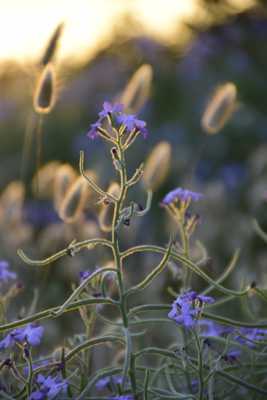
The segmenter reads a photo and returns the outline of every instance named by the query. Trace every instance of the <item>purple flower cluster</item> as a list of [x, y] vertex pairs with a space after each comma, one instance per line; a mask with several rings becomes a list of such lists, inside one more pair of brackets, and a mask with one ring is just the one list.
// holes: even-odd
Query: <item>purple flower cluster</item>
[[1, 341], [0, 342], [0, 350], [5, 349], [12, 347], [17, 343], [18, 343], [22, 344], [26, 342], [28, 344], [32, 346], [36, 346], [40, 344], [44, 329], [42, 326], [40, 326], [33, 324], [29, 324], [25, 327], [21, 328], [17, 328], [13, 330]]
[[98, 114], [99, 118], [96, 122], [92, 124], [89, 131], [86, 135], [91, 139], [95, 139], [98, 135], [98, 131], [104, 119], [111, 116], [113, 120], [120, 125], [124, 125], [128, 133], [134, 130], [139, 131], [145, 139], [147, 137], [147, 133], [146, 124], [144, 121], [137, 119], [135, 114], [129, 114], [123, 113], [123, 105], [118, 103], [112, 104], [108, 102], [104, 102], [102, 110]]
[[191, 328], [197, 324], [198, 318], [203, 308], [203, 304], [211, 304], [215, 302], [215, 301], [212, 297], [200, 295], [193, 291], [188, 291], [183, 294], [177, 297], [177, 299], [173, 302], [171, 311], [168, 313], [168, 317], [173, 320], [179, 325], [183, 325], [187, 328]]
[[62, 392], [66, 392], [68, 384], [67, 380], [62, 380], [58, 377], [53, 378], [52, 376], [45, 377], [41, 374], [38, 374], [36, 381], [39, 387], [39, 389], [33, 392], [32, 393], [29, 399], [32, 400], [39, 400], [54, 399], [58, 394]]
[[180, 188], [176, 188], [168, 193], [163, 199], [162, 202], [163, 205], [168, 205], [176, 202], [179, 200], [183, 202], [194, 201], [198, 201], [204, 196], [200, 193], [194, 192], [186, 189]]
[[11, 279], [16, 279], [17, 277], [16, 273], [12, 272], [9, 271], [9, 264], [8, 262], [4, 260], [0, 260], [0, 282], [6, 282]]

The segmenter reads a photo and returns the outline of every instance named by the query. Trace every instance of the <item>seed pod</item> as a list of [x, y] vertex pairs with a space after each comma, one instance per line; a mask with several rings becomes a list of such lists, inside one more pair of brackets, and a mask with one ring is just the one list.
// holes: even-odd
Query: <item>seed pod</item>
[[81, 216], [84, 209], [90, 193], [89, 187], [88, 183], [83, 176], [81, 176], [75, 180], [68, 190], [58, 210], [60, 218], [67, 223], [72, 223], [78, 220]]
[[217, 88], [206, 108], [202, 117], [201, 124], [204, 131], [208, 134], [215, 134], [221, 130], [228, 121], [236, 109], [237, 103], [237, 91], [236, 87], [233, 83], [229, 82], [224, 84]]
[[48, 114], [52, 109], [55, 103], [55, 94], [56, 90], [55, 79], [55, 73], [53, 65], [49, 62], [42, 71], [37, 84], [34, 96], [34, 109], [36, 113], [41, 114]]
[[[113, 205], [114, 204], [110, 203], [107, 205], [103, 204], [98, 217], [99, 219], [99, 225], [101, 230], [105, 232], [110, 232], [112, 228]], [[112, 182], [109, 187], [107, 191], [108, 193], [118, 197], [120, 192], [120, 187], [118, 183], [114, 182]]]
[[124, 105], [125, 109], [131, 112], [135, 113], [139, 112], [147, 100], [149, 96], [151, 87], [151, 83], [153, 75], [152, 67], [148, 64], [145, 64], [140, 67], [137, 70], [130, 79], [128, 83], [119, 98], [118, 103], [122, 103]]
[[19, 181], [13, 181], [6, 187], [2, 194], [0, 198], [1, 212], [2, 215], [0, 216], [3, 221], [10, 223], [15, 223], [21, 220], [22, 216], [22, 211], [25, 194], [25, 187], [23, 183]]
[[[34, 194], [39, 196], [37, 197], [44, 198], [49, 198], [53, 196], [53, 192], [54, 182], [56, 174], [57, 169], [60, 167], [60, 162], [56, 161], [51, 161], [46, 164], [41, 168], [37, 171], [33, 178], [32, 183], [32, 190], [35, 191], [37, 186], [39, 191]], [[38, 186], [37, 184], [38, 181]]]
[[60, 23], [56, 28], [53, 33], [48, 42], [45, 50], [41, 60], [41, 65], [46, 66], [54, 57], [58, 47], [60, 38], [62, 34], [64, 26], [64, 23]]
[[67, 164], [63, 164], [63, 165], [59, 167], [55, 173], [54, 184], [54, 207], [56, 211], [58, 211], [61, 204], [67, 192], [71, 185], [77, 177], [77, 173], [76, 172], [72, 167], [71, 165]]
[[169, 143], [165, 141], [161, 141], [154, 147], [149, 155], [145, 164], [143, 178], [143, 182], [146, 189], [154, 191], [158, 189], [165, 179], [168, 173], [170, 167], [171, 155], [171, 147]]

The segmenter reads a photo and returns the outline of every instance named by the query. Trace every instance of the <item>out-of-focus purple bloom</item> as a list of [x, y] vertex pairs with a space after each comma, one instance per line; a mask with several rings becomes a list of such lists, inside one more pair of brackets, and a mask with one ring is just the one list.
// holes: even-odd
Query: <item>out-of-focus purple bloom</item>
[[249, 328], [246, 327], [239, 329], [239, 334], [235, 338], [235, 340], [241, 344], [246, 344], [250, 347], [254, 347], [255, 343], [253, 342], [258, 342], [262, 340], [266, 340], [267, 338], [267, 329], [255, 328]]
[[220, 172], [219, 170], [219, 175], [222, 179], [225, 185], [229, 190], [233, 190], [234, 189], [239, 185], [243, 183], [246, 178], [247, 172], [244, 166], [240, 164], [236, 163], [231, 163], [233, 164], [228, 164], [221, 168]]
[[133, 395], [129, 394], [131, 395], [122, 395], [108, 398], [110, 399], [108, 400], [134, 400], [134, 399]]
[[123, 110], [123, 105], [118, 103], [113, 104], [113, 105], [109, 102], [105, 101], [103, 104], [103, 110], [98, 114], [100, 118], [100, 120], [104, 119], [106, 117], [115, 113], [121, 113]]
[[101, 122], [99, 119], [98, 121], [92, 124], [91, 124], [90, 128], [91, 127], [87, 134], [88, 137], [93, 140], [98, 136], [98, 128], [102, 127], [101, 126]]
[[215, 301], [212, 297], [200, 295], [193, 291], [189, 291], [177, 297], [177, 299], [173, 302], [171, 311], [168, 313], [168, 317], [174, 320], [178, 325], [183, 325], [187, 328], [190, 328], [196, 325], [198, 320], [199, 314], [201, 313], [204, 304], [211, 304], [215, 302]]
[[96, 388], [99, 390], [101, 390], [107, 388], [111, 383], [112, 382], [119, 385], [122, 384], [123, 378], [122, 376], [114, 376], [110, 377], [105, 377], [98, 380], [96, 384]]
[[233, 363], [237, 361], [241, 354], [241, 351], [239, 350], [232, 350], [228, 352], [222, 357], [224, 361], [231, 363]]
[[63, 392], [65, 393], [67, 389], [68, 383], [66, 380], [62, 380], [58, 377], [53, 378], [52, 376], [45, 377], [41, 374], [38, 374], [37, 378], [37, 382], [39, 386], [39, 389], [31, 393], [30, 400], [33, 400], [54, 399], [59, 393]]
[[234, 330], [235, 329], [229, 326], [221, 325], [211, 320], [203, 319], [198, 323], [201, 325], [201, 336], [205, 337], [209, 337], [224, 336], [233, 332]]
[[11, 347], [13, 347], [16, 343], [17, 342], [22, 343], [26, 342], [30, 345], [32, 346], [36, 346], [40, 344], [44, 329], [42, 326], [40, 326], [32, 324], [29, 324], [25, 327], [21, 328], [17, 328], [11, 331], [0, 343], [0, 349], [5, 349]]
[[162, 203], [162, 204], [167, 205], [178, 201], [179, 200], [184, 202], [191, 201], [196, 201], [200, 200], [203, 196], [202, 194], [185, 189], [179, 187], [171, 191], [163, 198]]
[[130, 132], [135, 129], [139, 131], [144, 136], [142, 137], [146, 138], [148, 133], [146, 127], [146, 122], [138, 119], [137, 120], [136, 115], [132, 114], [119, 114], [117, 118], [118, 123], [125, 125], [126, 129]]
[[85, 280], [87, 278], [91, 275], [91, 272], [89, 271], [81, 271], [80, 274], [80, 278], [81, 280]]
[[8, 262], [4, 260], [0, 260], [0, 283], [2, 282], [6, 282], [11, 279], [16, 279], [17, 277], [16, 273], [12, 272], [9, 271], [9, 264]]
[[[35, 361], [32, 365], [32, 370], [34, 371], [39, 368], [43, 366], [45, 366], [49, 364], [49, 361], [47, 360], [39, 360]], [[23, 369], [24, 374], [27, 375], [28, 375], [29, 369], [28, 365], [27, 367], [26, 365]]]
[[61, 222], [61, 220], [50, 202], [46, 201], [31, 201], [26, 203], [23, 214], [26, 221], [37, 228], [42, 228], [52, 223], [57, 223]]

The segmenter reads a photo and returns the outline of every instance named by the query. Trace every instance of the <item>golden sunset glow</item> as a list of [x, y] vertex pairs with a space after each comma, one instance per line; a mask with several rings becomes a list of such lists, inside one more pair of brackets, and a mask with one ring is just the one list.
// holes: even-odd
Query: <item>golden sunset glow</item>
[[[1, 11], [0, 16], [0, 32], [1, 36], [0, 55], [0, 60], [11, 59], [23, 61], [25, 59], [38, 57], [55, 26], [62, 21], [66, 23], [58, 58], [67, 57], [79, 58], [84, 54], [89, 55], [101, 41], [110, 40], [112, 30], [125, 14], [130, 15], [143, 26], [143, 32], [155, 35], [162, 39], [170, 38], [173, 33], [177, 31], [179, 21], [192, 17], [198, 10], [198, 0], [192, 0], [72, 0], [0, 0]], [[254, 0], [231, 0], [243, 6], [251, 4]]]

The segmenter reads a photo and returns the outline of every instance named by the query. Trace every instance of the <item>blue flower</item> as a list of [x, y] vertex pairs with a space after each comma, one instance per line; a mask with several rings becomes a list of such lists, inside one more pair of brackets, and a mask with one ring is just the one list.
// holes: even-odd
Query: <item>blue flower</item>
[[198, 323], [201, 325], [201, 336], [205, 337], [209, 337], [224, 336], [233, 332], [234, 328], [229, 326], [221, 325], [211, 320], [203, 319]]
[[99, 119], [98, 121], [92, 124], [91, 123], [91, 128], [87, 134], [87, 136], [91, 139], [95, 139], [98, 135], [98, 128], [102, 127], [101, 126], [101, 122]]
[[115, 113], [121, 113], [123, 110], [123, 105], [118, 103], [113, 104], [113, 105], [109, 102], [105, 101], [103, 104], [103, 110], [98, 114], [100, 118], [100, 120], [104, 119], [106, 117]]
[[4, 260], [0, 260], [0, 282], [6, 282], [11, 279], [16, 279], [17, 277], [16, 273], [12, 272], [9, 271], [9, 264], [8, 262]]
[[21, 328], [17, 328], [13, 330], [1, 341], [0, 342], [0, 349], [6, 349], [10, 347], [13, 347], [17, 342], [22, 344], [26, 342], [27, 343], [32, 346], [36, 346], [40, 344], [44, 329], [42, 326], [40, 326], [33, 324], [29, 324], [25, 327]]
[[267, 329], [255, 328], [250, 328], [244, 327], [240, 329], [239, 328], [239, 333], [240, 334], [236, 335], [235, 340], [241, 344], [246, 344], [250, 347], [254, 347], [255, 345], [254, 341], [258, 342], [262, 340], [266, 340], [267, 338]]
[[119, 114], [117, 118], [118, 123], [125, 125], [126, 128], [128, 132], [130, 132], [135, 129], [140, 132], [143, 136], [145, 138], [146, 138], [148, 133], [146, 127], [146, 122], [138, 119], [137, 120], [136, 115], [132, 114]]
[[168, 193], [163, 199], [162, 202], [163, 205], [168, 205], [172, 203], [176, 202], [179, 200], [183, 202], [192, 201], [196, 201], [200, 200], [203, 196], [201, 193], [194, 192], [186, 189], [180, 188], [176, 188]]
[[122, 384], [123, 378], [122, 376], [116, 376], [108, 377], [110, 376], [106, 377], [105, 377], [98, 380], [96, 384], [96, 388], [100, 390], [107, 388], [111, 383], [112, 382], [118, 385]]
[[68, 382], [66, 380], [62, 380], [58, 377], [52, 378], [54, 377], [48, 376], [46, 379], [42, 374], [38, 374], [37, 379], [37, 384], [39, 385], [39, 389], [33, 392], [32, 393], [29, 399], [30, 400], [34, 400], [53, 399], [61, 392], [66, 392], [67, 386], [68, 386]]
[[173, 302], [171, 311], [168, 313], [168, 317], [173, 320], [179, 325], [183, 325], [187, 328], [190, 328], [196, 325], [204, 304], [211, 304], [215, 301], [212, 297], [200, 295], [193, 291], [189, 291], [177, 297], [177, 299]]
[[233, 363], [237, 361], [241, 354], [241, 351], [239, 350], [232, 350], [228, 352], [222, 357], [224, 361], [231, 363]]
[[79, 273], [80, 277], [80, 282], [81, 282], [86, 279], [90, 276], [92, 272], [88, 271], [82, 271]]

